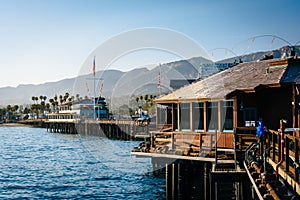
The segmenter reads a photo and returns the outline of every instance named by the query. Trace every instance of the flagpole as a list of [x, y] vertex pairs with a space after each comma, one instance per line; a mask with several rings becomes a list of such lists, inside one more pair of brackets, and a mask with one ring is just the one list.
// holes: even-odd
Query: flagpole
[[94, 56], [92, 69], [93, 75], [93, 83], [94, 87], [93, 88], [94, 92], [93, 99], [93, 119], [96, 120], [96, 116], [95, 105], [96, 107], [95, 100], [96, 102], [95, 95], [95, 66], [96, 68], [95, 63], [95, 56]]
[[94, 68], [96, 68], [95, 63], [95, 55], [94, 57], [92, 69], [92, 74], [93, 78], [87, 78], [87, 80], [93, 80], [94, 89], [93, 104], [93, 119], [96, 120], [96, 80], [97, 78], [95, 77], [96, 73], [96, 69]]
[[93, 98], [94, 106], [94, 120], [96, 120], [96, 95], [95, 86], [95, 82], [96, 78], [92, 79], [94, 80], [94, 100]]

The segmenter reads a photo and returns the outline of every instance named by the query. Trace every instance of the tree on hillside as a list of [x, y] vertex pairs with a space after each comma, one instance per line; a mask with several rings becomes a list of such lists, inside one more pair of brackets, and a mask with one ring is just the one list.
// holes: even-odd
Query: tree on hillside
[[63, 98], [64, 102], [66, 102], [69, 97], [70, 96], [68, 92], [66, 92]]
[[49, 113], [50, 109], [50, 104], [48, 103], [46, 103], [45, 107], [45, 111], [46, 109]]
[[139, 97], [136, 97], [136, 101], [138, 104], [139, 100]]
[[56, 94], [54, 97], [54, 101], [57, 102], [58, 98]]
[[76, 100], [79, 101], [80, 99], [80, 95], [78, 94], [76, 94]]
[[14, 105], [12, 109], [14, 113], [15, 112], [18, 111], [19, 107], [18, 105]]
[[41, 94], [39, 98], [42, 103], [43, 100], [43, 96]]
[[31, 98], [34, 103], [35, 103], [35, 96], [32, 96]]
[[61, 95], [59, 95], [60, 104], [64, 103], [63, 102], [63, 96]]

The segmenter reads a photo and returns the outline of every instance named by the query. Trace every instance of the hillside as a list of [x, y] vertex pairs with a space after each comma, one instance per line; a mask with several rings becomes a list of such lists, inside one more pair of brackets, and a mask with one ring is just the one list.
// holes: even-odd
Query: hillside
[[[214, 63], [201, 57], [197, 57], [186, 60], [182, 60], [163, 64], [161, 66], [157, 66], [150, 70], [146, 68], [139, 68], [126, 72], [115, 70], [98, 71], [95, 76], [104, 80], [104, 84], [102, 92], [102, 96], [110, 98], [126, 96], [136, 96], [146, 94], [159, 94], [159, 92], [169, 92], [173, 90], [169, 87], [171, 79], [197, 79], [206, 77], [219, 71], [224, 65], [224, 63], [233, 63], [239, 58], [231, 58]], [[74, 96], [79, 93], [81, 97], [88, 96], [93, 96], [93, 85], [92, 81], [87, 79], [93, 77], [90, 75], [86, 75], [62, 80], [55, 82], [48, 82], [43, 84], [35, 85], [30, 84], [24, 85], [20, 85], [16, 87], [6, 87], [0, 88], [0, 105], [15, 104], [26, 104], [31, 103], [31, 97], [43, 95], [51, 98], [56, 94], [60, 95], [67, 92]], [[290, 50], [288, 46], [268, 52], [258, 52], [240, 56], [241, 60], [244, 62], [248, 62], [262, 59], [263, 55], [271, 54], [276, 58], [280, 58], [284, 53], [289, 56]], [[96, 94], [98, 97], [102, 82], [101, 80], [96, 83]], [[158, 74], [160, 74], [161, 91], [157, 88], [158, 80]], [[300, 47], [296, 46], [296, 54], [300, 56]]]

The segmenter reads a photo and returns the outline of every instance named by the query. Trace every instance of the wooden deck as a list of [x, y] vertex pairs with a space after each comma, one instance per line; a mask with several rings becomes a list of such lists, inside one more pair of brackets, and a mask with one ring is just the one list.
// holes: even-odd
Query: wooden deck
[[[135, 152], [131, 152], [131, 155], [133, 155], [137, 157], [141, 157], [156, 158], [166, 158], [170, 159], [187, 160], [200, 161], [204, 162], [208, 162], [215, 163], [216, 159], [215, 158], [203, 157], [188, 156], [176, 155], [167, 154], [155, 153], [136, 152]], [[234, 160], [230, 159], [226, 160], [220, 159], [219, 158], [217, 162], [220, 164], [234, 164], [235, 162]]]

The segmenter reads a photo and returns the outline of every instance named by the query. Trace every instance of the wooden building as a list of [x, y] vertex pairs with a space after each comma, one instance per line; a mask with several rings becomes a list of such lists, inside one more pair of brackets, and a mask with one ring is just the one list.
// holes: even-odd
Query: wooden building
[[285, 59], [279, 59], [267, 60], [256, 62], [242, 63], [215, 74], [209, 77], [181, 88], [167, 95], [161, 97], [155, 100], [157, 107], [157, 129], [172, 132], [178, 135], [188, 133], [196, 133], [205, 134], [219, 132], [218, 147], [223, 148], [233, 148], [233, 138], [235, 131], [242, 127], [254, 127], [259, 119], [263, 120], [268, 128], [275, 130], [279, 129], [279, 123], [280, 119], [287, 119], [288, 123], [287, 127], [299, 127], [300, 119], [299, 113], [300, 65], [300, 59], [294, 58], [289, 58]]

